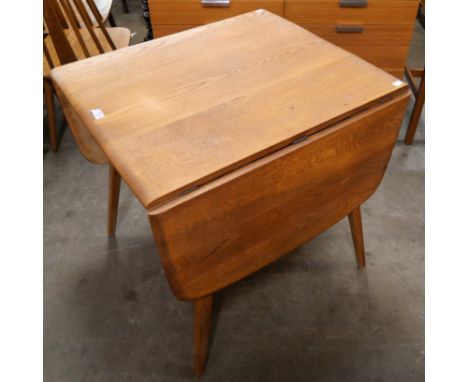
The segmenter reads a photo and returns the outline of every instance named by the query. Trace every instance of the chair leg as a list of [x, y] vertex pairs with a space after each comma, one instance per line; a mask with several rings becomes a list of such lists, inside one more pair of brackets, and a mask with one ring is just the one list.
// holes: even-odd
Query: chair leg
[[128, 5], [127, 0], [121, 0], [123, 13], [127, 14], [128, 12], [129, 14], [129, 9]]
[[366, 264], [365, 253], [363, 235], [362, 223], [360, 207], [359, 205], [356, 209], [351, 212], [348, 216], [350, 226], [354, 245], [356, 258], [358, 263], [361, 267], [365, 267]]
[[50, 81], [44, 80], [45, 101], [47, 112], [48, 127], [50, 140], [50, 145], [51, 151], [56, 152], [58, 148], [57, 141], [56, 118], [55, 114], [54, 101], [54, 95], [53, 86]]
[[117, 170], [109, 163], [109, 184], [108, 207], [108, 235], [113, 236], [115, 235], [117, 219], [119, 200], [121, 181], [121, 177]]
[[109, 16], [108, 17], [109, 23], [111, 27], [117, 27], [117, 25], [112, 13], [113, 12], [109, 12]]
[[205, 370], [208, 352], [208, 344], [210, 328], [211, 316], [213, 299], [213, 295], [209, 295], [198, 299], [194, 301], [194, 310], [193, 333], [193, 371], [195, 375], [199, 376], [203, 374]]
[[405, 144], [409, 145], [413, 144], [414, 139], [420, 118], [421, 113], [424, 105], [425, 99], [425, 70], [422, 75], [420, 84], [418, 92], [413, 110], [409, 123], [405, 138]]

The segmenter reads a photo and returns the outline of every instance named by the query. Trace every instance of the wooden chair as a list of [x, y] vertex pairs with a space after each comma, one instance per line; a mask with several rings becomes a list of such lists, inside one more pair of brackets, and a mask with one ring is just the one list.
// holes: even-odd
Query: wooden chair
[[47, 112], [51, 151], [56, 152], [58, 148], [56, 122], [54, 104], [54, 91], [49, 78], [50, 70], [54, 67], [105, 52], [129, 45], [130, 31], [124, 28], [105, 28], [104, 24], [108, 18], [110, 23], [115, 25], [111, 12], [112, 0], [44, 0], [43, 4], [44, 20], [43, 57], [43, 70], [45, 101]]
[[[43, 50], [44, 87], [48, 116], [52, 151], [56, 151], [57, 147], [54, 106], [54, 89], [49, 75], [52, 68], [128, 46], [130, 41], [130, 31], [125, 28], [105, 28], [104, 22], [93, 0], [44, 0], [43, 5], [44, 31]], [[81, 121], [68, 106], [67, 100], [58, 96], [68, 124], [75, 138], [80, 144], [80, 149], [88, 160], [94, 163], [108, 163], [107, 158], [98, 145], [83, 126]], [[115, 231], [121, 177], [114, 168], [110, 165], [108, 230], [111, 236]], [[98, 27], [93, 26], [91, 15], [96, 19]], [[86, 1], [88, 7], [84, 6], [82, 1]], [[82, 21], [83, 27], [78, 20]]]
[[116, 27], [117, 26], [113, 17], [111, 10], [112, 10], [113, 0], [94, 0], [94, 1], [99, 12], [102, 17], [103, 22], [109, 20], [109, 22], [112, 27]]
[[[405, 144], [409, 145], [413, 144], [414, 139], [424, 105], [425, 101], [425, 68], [411, 69], [405, 68], [405, 75], [408, 81], [408, 83], [415, 98], [415, 102], [408, 126], [405, 138]], [[425, 1], [421, 0], [420, 3], [417, 19], [423, 28], [425, 28]], [[421, 78], [419, 86], [417, 88], [414, 77], [418, 77]]]
[[[111, 11], [112, 10], [113, 0], [93, 0], [98, 10], [101, 17], [102, 22], [104, 23], [108, 20], [111, 27], [117, 27], [116, 23]], [[92, 11], [88, 5], [86, 0], [81, 0], [83, 3], [88, 14], [90, 15], [93, 25], [97, 27], [99, 26], [98, 23], [93, 14]], [[79, 12], [74, 12], [77, 14], [80, 24], [84, 27], [86, 26], [79, 17]], [[75, 10], [76, 8], [72, 1], [72, 6]]]

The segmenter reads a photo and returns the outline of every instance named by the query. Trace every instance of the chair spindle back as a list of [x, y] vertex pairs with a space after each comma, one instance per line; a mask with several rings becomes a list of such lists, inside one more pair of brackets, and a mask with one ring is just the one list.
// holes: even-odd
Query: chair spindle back
[[[61, 65], [76, 61], [80, 58], [93, 56], [92, 52], [104, 53], [110, 49], [104, 49], [105, 43], [112, 50], [116, 50], [116, 47], [104, 25], [103, 19], [96, 5], [93, 0], [43, 0], [43, 14], [45, 29], [49, 34]], [[45, 43], [42, 51], [51, 69], [55, 66], [52, 58], [52, 54]], [[77, 45], [73, 46], [70, 39], [75, 37], [78, 42], [81, 52], [77, 51]], [[85, 38], [85, 34], [89, 35], [90, 38]], [[93, 18], [97, 26], [93, 25]], [[72, 31], [74, 37], [70, 37]]]

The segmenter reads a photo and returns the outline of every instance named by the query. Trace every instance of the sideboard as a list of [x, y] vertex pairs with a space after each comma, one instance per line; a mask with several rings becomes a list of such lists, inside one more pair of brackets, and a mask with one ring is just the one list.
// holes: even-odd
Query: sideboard
[[418, 7], [419, 0], [148, 0], [154, 37], [159, 37], [258, 9], [264, 9], [284, 17], [323, 38], [359, 56], [399, 78], [403, 76], [409, 45], [411, 40]]

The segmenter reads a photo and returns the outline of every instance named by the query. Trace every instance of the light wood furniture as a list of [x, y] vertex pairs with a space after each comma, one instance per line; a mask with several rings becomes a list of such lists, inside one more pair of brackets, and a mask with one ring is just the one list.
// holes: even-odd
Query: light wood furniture
[[94, 0], [94, 4], [95, 3], [98, 10], [103, 19], [103, 20], [107, 20], [110, 15], [111, 15], [111, 11], [113, 2], [113, 0]]
[[125, 28], [107, 28], [103, 26], [108, 17], [112, 17], [111, 12], [112, 0], [43, 0], [44, 28], [43, 55], [43, 71], [45, 99], [47, 112], [51, 151], [56, 152], [58, 148], [54, 102], [54, 91], [49, 77], [51, 68], [64, 64], [99, 54], [129, 45], [130, 31]]
[[116, 231], [117, 218], [119, 202], [120, 191], [121, 185], [121, 177], [117, 170], [109, 163], [109, 184], [108, 207], [108, 236], [114, 236]]
[[[54, 91], [50, 77], [51, 69], [58, 66], [94, 56], [128, 46], [130, 41], [130, 31], [125, 28], [105, 28], [104, 19], [92, 0], [44, 0], [43, 5], [44, 24], [48, 32], [45, 36], [43, 43], [43, 69], [45, 98], [48, 117], [48, 125], [52, 151], [56, 152], [58, 147], [54, 104]], [[120, 186], [120, 176], [111, 170], [109, 180], [109, 195], [108, 234], [112, 236], [115, 232]], [[82, 121], [69, 106], [67, 101], [63, 100], [61, 104], [69, 126], [80, 147], [88, 148], [86, 142], [89, 134], [82, 126]], [[88, 159], [99, 163], [108, 161], [104, 154], [97, 146], [92, 153], [88, 153]], [[97, 23], [98, 27], [94, 27], [93, 20]]]
[[[94, 4], [95, 4], [100, 16], [102, 22], [104, 23], [109, 20], [112, 27], [116, 26], [111, 10], [112, 10], [113, 0], [93, 0]], [[88, 4], [87, 0], [81, 0], [87, 12], [90, 16], [93, 25], [99, 27], [98, 21], [96, 19], [93, 13]], [[83, 21], [79, 19], [81, 27], [86, 27]], [[80, 15], [79, 12], [75, 12], [79, 18]], [[72, 1], [72, 7], [76, 9]]]
[[150, 13], [154, 37], [164, 36], [248, 11], [262, 8], [282, 16], [291, 21], [298, 24], [321, 37], [361, 57], [375, 65], [402, 79], [419, 0], [210, 0], [149, 0]]
[[[424, 106], [425, 100], [425, 68], [421, 69], [414, 69], [410, 70], [405, 67], [405, 74], [411, 89], [415, 98], [415, 102], [408, 125], [407, 130], [405, 137], [405, 144], [412, 145], [414, 141], [415, 136], [420, 119], [421, 114]], [[414, 77], [419, 77], [420, 81], [419, 86], [417, 86]]]
[[407, 85], [376, 67], [270, 12], [256, 11], [55, 69], [51, 76], [60, 98], [82, 123], [81, 150], [89, 158], [100, 148], [116, 173], [120, 174], [147, 211], [163, 267], [175, 297], [194, 302], [193, 367], [195, 374], [203, 374], [208, 352], [208, 337], [213, 294], [272, 262], [348, 216], [350, 223], [358, 264], [364, 267], [365, 261], [360, 206], [377, 188], [383, 176], [395, 142], [410, 93]]
[[[405, 67], [405, 75], [415, 98], [415, 102], [405, 137], [405, 143], [408, 145], [413, 145], [414, 139], [424, 105], [425, 101], [425, 68], [409, 69]], [[417, 19], [423, 28], [425, 28], [425, 1], [421, 0]], [[419, 86], [416, 85], [415, 77], [420, 78]]]

